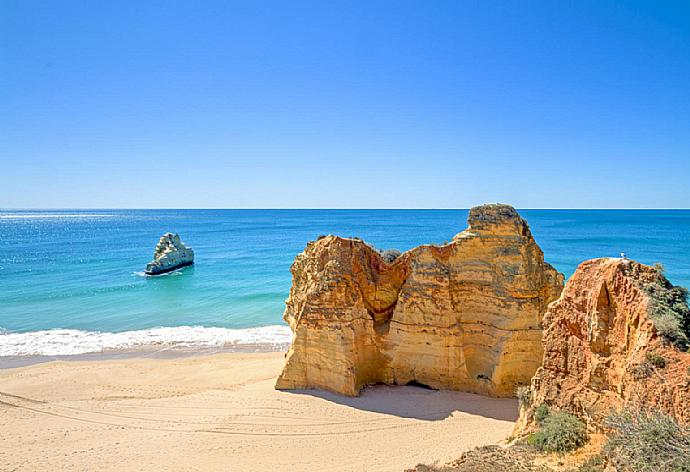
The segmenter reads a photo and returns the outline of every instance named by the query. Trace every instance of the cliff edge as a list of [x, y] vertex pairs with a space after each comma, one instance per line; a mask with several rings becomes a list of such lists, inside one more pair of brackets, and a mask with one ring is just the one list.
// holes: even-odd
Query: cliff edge
[[603, 258], [583, 262], [568, 282], [560, 298], [549, 307], [544, 318], [544, 347], [543, 364], [532, 379], [529, 404], [523, 406], [516, 430], [517, 434], [525, 433], [534, 426], [534, 410], [541, 404], [570, 412], [585, 420], [594, 429], [601, 428], [610, 412], [627, 407], [659, 410], [686, 424], [690, 422], [690, 353], [686, 353], [688, 311], [684, 289], [670, 285], [659, 268], [647, 266], [627, 259]]

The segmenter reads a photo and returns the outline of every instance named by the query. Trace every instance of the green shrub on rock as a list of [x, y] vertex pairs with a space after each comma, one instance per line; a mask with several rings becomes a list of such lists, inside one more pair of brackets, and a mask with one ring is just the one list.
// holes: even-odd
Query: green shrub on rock
[[545, 404], [540, 404], [536, 409], [534, 415], [535, 420], [541, 425], [548, 416], [550, 412], [548, 406]]
[[646, 358], [649, 363], [658, 368], [665, 368], [666, 366], [666, 361], [664, 357], [659, 354], [655, 352], [649, 352], [647, 353], [646, 354]]
[[669, 342], [681, 349], [687, 349], [690, 344], [690, 308], [688, 304], [688, 290], [683, 287], [672, 285], [663, 274], [663, 267], [659, 263], [655, 267], [657, 274], [655, 279], [644, 284], [644, 289], [651, 298], [650, 309], [650, 316], [659, 335]]
[[560, 453], [572, 451], [582, 446], [586, 443], [588, 438], [585, 424], [573, 415], [565, 412], [548, 412], [540, 423], [540, 429], [528, 438], [528, 443], [540, 451], [549, 452], [558, 452]]
[[629, 368], [630, 373], [635, 380], [641, 380], [647, 378], [651, 376], [653, 372], [653, 368], [650, 362], [645, 361], [640, 363], [633, 365]]

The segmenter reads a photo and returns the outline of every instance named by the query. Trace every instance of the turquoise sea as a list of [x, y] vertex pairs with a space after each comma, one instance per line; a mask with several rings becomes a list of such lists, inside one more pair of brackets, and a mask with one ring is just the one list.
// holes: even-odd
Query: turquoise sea
[[[132, 210], [44, 211], [0, 210], [0, 356], [74, 354], [150, 344], [197, 345], [221, 345], [229, 343], [287, 344], [290, 334], [282, 319], [283, 304], [292, 282], [289, 269], [294, 256], [302, 251], [307, 241], [327, 233], [361, 237], [377, 247], [406, 250], [423, 243], [447, 241], [466, 227], [467, 210]], [[690, 286], [690, 210], [521, 210], [549, 262], [569, 277], [581, 261], [594, 257], [617, 256], [622, 252], [644, 263], [662, 262], [672, 283]], [[195, 266], [160, 277], [145, 277], [142, 272], [159, 238], [166, 231], [177, 232], [196, 252]]]

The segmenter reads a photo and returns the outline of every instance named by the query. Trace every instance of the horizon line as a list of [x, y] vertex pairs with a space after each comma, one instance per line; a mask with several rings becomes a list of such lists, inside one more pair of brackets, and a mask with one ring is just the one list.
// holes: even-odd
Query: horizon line
[[[4, 208], [0, 207], [0, 211], [113, 211], [136, 210], [238, 210], [261, 210], [270, 211], [281, 210], [285, 211], [296, 210], [306, 210], [310, 211], [325, 210], [343, 211], [362, 210], [398, 210], [402, 211], [413, 210], [427, 210], [434, 211], [441, 210], [445, 211], [452, 210], [469, 210], [476, 206], [463, 208], [459, 207], [397, 207], [393, 208], [375, 207], [8, 207]], [[518, 210], [546, 210], [550, 211], [561, 210], [583, 210], [626, 211], [683, 211], [690, 210], [688, 207], [663, 207], [659, 208], [645, 207], [543, 207], [512, 207]]]

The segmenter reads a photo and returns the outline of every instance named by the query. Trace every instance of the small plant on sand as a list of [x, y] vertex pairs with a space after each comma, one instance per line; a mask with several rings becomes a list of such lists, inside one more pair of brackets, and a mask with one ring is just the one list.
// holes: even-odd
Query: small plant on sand
[[530, 386], [519, 386], [516, 391], [516, 394], [519, 402], [520, 408], [527, 408], [531, 406], [532, 400], [532, 392]]
[[397, 259], [401, 254], [400, 250], [394, 249], [387, 249], [381, 253], [383, 260], [388, 263], [391, 263]]
[[681, 426], [670, 417], [659, 412], [627, 411], [611, 415], [607, 420], [607, 426], [612, 432], [603, 452], [610, 462], [617, 470], [626, 471], [655, 472], [660, 471], [686, 472], [690, 471], [690, 428]]
[[655, 367], [658, 368], [665, 368], [666, 366], [666, 362], [665, 358], [661, 355], [655, 352], [648, 352], [647, 354], [646, 352], [646, 357], [647, 361]]
[[[572, 451], [582, 446], [586, 443], [588, 438], [585, 424], [573, 415], [565, 412], [548, 412], [548, 408], [546, 415], [540, 423], [539, 430], [528, 437], [528, 444], [543, 452], [555, 452], [562, 453]], [[538, 422], [537, 412], [534, 412]]]

